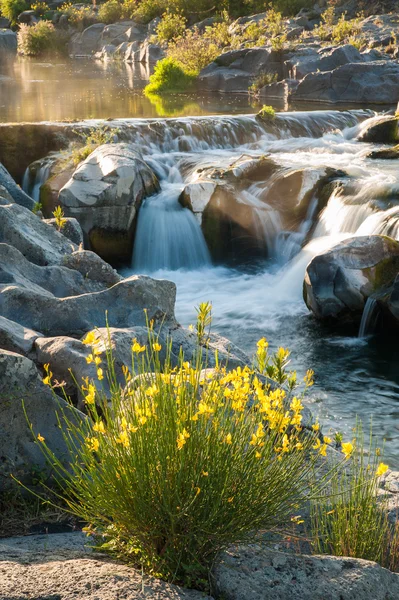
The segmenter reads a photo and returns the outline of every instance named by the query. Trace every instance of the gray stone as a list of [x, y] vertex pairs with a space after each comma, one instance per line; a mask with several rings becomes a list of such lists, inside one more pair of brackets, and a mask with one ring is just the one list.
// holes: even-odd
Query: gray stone
[[122, 277], [107, 263], [101, 259], [98, 255], [93, 252], [84, 250], [80, 250], [64, 257], [62, 265], [79, 272], [83, 277], [100, 283], [107, 287], [111, 287], [122, 280]]
[[106, 25], [101, 23], [96, 23], [85, 29], [83, 32], [73, 35], [69, 44], [69, 53], [73, 56], [90, 56], [99, 50], [103, 32]]
[[19, 23], [23, 23], [28, 25], [32, 25], [37, 23], [38, 21], [36, 14], [34, 10], [26, 10], [21, 13], [20, 13], [18, 17], [18, 21]]
[[216, 567], [213, 577], [216, 595], [227, 600], [387, 600], [396, 600], [399, 596], [399, 576], [372, 562], [359, 559], [328, 556], [316, 556], [296, 555], [274, 551], [268, 548], [253, 544], [245, 547], [235, 547], [222, 555], [222, 560]]
[[[83, 237], [83, 232], [81, 227], [77, 219], [70, 217], [65, 217], [65, 223], [59, 232], [61, 233], [75, 244], [78, 246], [83, 245], [84, 242]], [[47, 219], [44, 219], [45, 222], [53, 227], [53, 228], [58, 230], [58, 226], [55, 218], [51, 218]]]
[[125, 143], [100, 145], [76, 170], [69, 181], [60, 189], [59, 200], [67, 216], [75, 217], [79, 221], [92, 249], [109, 262], [129, 260], [131, 256], [133, 236], [138, 209], [143, 199], [159, 189], [158, 180], [153, 172], [137, 153], [134, 147]]
[[331, 71], [342, 65], [350, 63], [365, 62], [370, 60], [370, 55], [362, 55], [357, 48], [349, 44], [337, 47], [330, 50], [320, 49], [317, 53], [315, 50], [306, 48], [304, 53], [294, 53], [293, 59], [286, 61], [286, 65], [290, 70], [294, 79], [303, 79], [309, 73]]
[[279, 81], [281, 82], [276, 82], [263, 86], [259, 91], [257, 95], [262, 99], [268, 99], [266, 98], [275, 99], [279, 99], [285, 101], [288, 99], [288, 84], [284, 81]]
[[60, 299], [55, 297], [13, 285], [4, 286], [0, 293], [0, 314], [25, 326], [50, 336], [59, 335], [82, 335], [93, 328], [106, 326], [107, 319], [110, 327], [122, 328], [146, 325], [146, 314], [149, 320], [153, 319], [155, 323], [164, 322], [175, 325], [174, 310], [176, 287], [172, 282], [141, 276], [133, 276], [124, 280], [105, 291]]
[[391, 284], [399, 270], [399, 242], [385, 236], [374, 235], [372, 236], [361, 236], [347, 239], [313, 258], [307, 267], [304, 284], [304, 299], [309, 309], [319, 318], [334, 318], [344, 322], [359, 322], [367, 299], [372, 294], [380, 288]]
[[42, 336], [37, 332], [24, 327], [15, 322], [0, 316], [0, 348], [6, 350], [27, 356], [32, 351], [35, 340]]
[[[2, 467], [0, 471], [0, 492], [12, 487], [13, 482], [10, 476], [12, 474], [18, 479], [30, 486], [34, 477], [40, 472], [44, 478], [50, 476], [51, 468], [48, 464], [34, 437], [40, 433], [45, 439], [49, 447], [61, 461], [67, 461], [69, 457], [68, 452], [59, 427], [56, 414], [56, 410], [63, 410], [71, 420], [79, 420], [85, 417], [62, 399], [56, 399], [50, 389], [42, 383], [42, 379], [32, 361], [16, 353], [0, 350], [0, 459]], [[34, 434], [30, 431], [27, 419], [32, 426]]]
[[349, 63], [328, 72], [312, 73], [307, 74], [292, 94], [291, 99], [305, 101], [321, 101], [331, 103], [342, 103], [355, 102], [359, 104], [391, 104], [399, 95], [399, 63], [379, 61], [367, 63]]
[[[4, 63], [12, 60], [16, 57], [17, 51], [17, 38], [16, 33], [8, 29], [0, 29], [0, 63]], [[0, 183], [1, 181], [1, 170], [0, 172]]]
[[60, 264], [64, 256], [78, 249], [77, 246], [67, 239], [60, 233], [47, 224], [29, 210], [17, 204], [0, 205], [0, 242], [10, 244], [19, 250], [29, 261], [41, 266]]
[[381, 143], [385, 144], [396, 143], [398, 141], [398, 118], [394, 116], [379, 116], [374, 119], [367, 120], [365, 127], [361, 127], [361, 132], [357, 139], [361, 142], [372, 143]]
[[25, 193], [15, 182], [9, 173], [1, 163], [0, 165], [0, 186], [4, 187], [15, 202], [31, 210], [33, 209], [35, 203], [32, 198]]
[[11, 24], [10, 20], [5, 17], [1, 16], [0, 19], [0, 29], [6, 29], [10, 27], [11, 25]]

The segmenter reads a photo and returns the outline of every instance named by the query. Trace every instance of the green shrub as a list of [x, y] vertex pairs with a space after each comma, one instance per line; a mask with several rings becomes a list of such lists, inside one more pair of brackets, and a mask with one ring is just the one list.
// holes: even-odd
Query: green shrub
[[204, 36], [200, 34], [197, 28], [186, 30], [185, 35], [170, 43], [167, 52], [168, 57], [181, 65], [186, 72], [198, 75], [201, 70], [216, 59], [221, 54], [221, 48], [218, 43], [213, 37], [209, 30]]
[[170, 57], [159, 60], [155, 66], [154, 72], [150, 77], [149, 83], [145, 88], [146, 95], [173, 92], [181, 92], [189, 90], [191, 89], [196, 78], [196, 73], [185, 70], [181, 63], [173, 58]]
[[72, 153], [72, 162], [76, 165], [84, 160], [100, 145], [111, 143], [119, 132], [119, 129], [115, 128], [110, 128], [106, 126], [91, 128], [89, 131], [84, 133], [80, 132], [76, 132], [80, 138], [82, 138], [84, 145], [73, 148]]
[[[57, 481], [70, 511], [90, 524], [87, 529], [102, 540], [103, 548], [151, 573], [177, 583], [207, 587], [208, 572], [218, 552], [228, 546], [251, 538], [255, 529], [269, 529], [287, 520], [309, 493], [308, 485], [315, 463], [326, 449], [315, 432], [304, 433], [301, 426], [302, 396], [292, 395], [296, 384], [296, 374], [287, 372], [289, 352], [281, 347], [275, 355], [269, 355], [265, 338], [259, 341], [256, 364], [258, 372], [247, 366], [228, 372], [221, 364], [211, 371], [204, 371], [210, 323], [210, 304], [200, 305], [196, 329], [198, 342], [193, 361], [187, 362], [181, 352], [177, 366], [171, 368], [170, 347], [162, 348], [151, 326], [147, 345], [133, 339], [131, 365], [122, 369], [127, 385], [122, 388], [117, 382], [111, 349], [99, 342], [95, 331], [89, 333], [83, 342], [92, 347], [86, 362], [97, 363], [98, 381], [85, 381], [82, 389], [90, 419], [77, 425], [70, 421], [66, 413], [60, 412], [65, 440], [74, 458], [68, 468], [64, 468], [48, 448], [40, 432], [35, 432], [39, 444], [54, 466]], [[104, 377], [108, 378], [112, 400], [107, 399], [101, 388]], [[261, 381], [259, 372], [276, 380], [274, 387]], [[51, 384], [51, 371], [48, 365], [44, 383]], [[312, 384], [309, 372], [305, 383]], [[105, 349], [107, 362], [102, 364]]]
[[32, 4], [31, 5], [31, 9], [35, 11], [35, 13], [36, 17], [40, 17], [42, 18], [50, 11], [49, 7], [47, 3], [40, 0], [38, 0], [38, 1]]
[[266, 72], [260, 75], [255, 79], [253, 83], [249, 88], [249, 93], [255, 93], [265, 86], [274, 83], [278, 81], [278, 77], [277, 73]]
[[263, 105], [262, 109], [259, 111], [258, 115], [261, 119], [266, 120], [274, 120], [276, 115], [276, 113], [273, 107], [269, 105]]
[[29, 8], [29, 4], [24, 0], [0, 0], [0, 13], [9, 20], [14, 25], [17, 21], [18, 15]]
[[98, 20], [103, 23], [110, 24], [119, 21], [122, 15], [122, 4], [117, 0], [107, 0], [105, 3], [100, 5], [98, 12]]
[[133, 14], [133, 18], [138, 21], [143, 23], [147, 23], [157, 17], [161, 16], [168, 8], [171, 4], [166, 0], [142, 0], [138, 5], [136, 9]]
[[94, 11], [92, 5], [80, 6], [76, 6], [69, 2], [64, 4], [57, 10], [68, 16], [69, 23], [74, 26], [80, 31], [93, 24], [98, 21], [97, 15]]
[[380, 452], [373, 447], [372, 441], [365, 452], [361, 430], [359, 427], [352, 444], [354, 448], [351, 459], [346, 469], [335, 472], [328, 488], [312, 504], [312, 538], [315, 552], [359, 558], [375, 561], [385, 567], [395, 571], [399, 570], [399, 524], [395, 525], [389, 521], [387, 496], [378, 496], [380, 476], [384, 474], [388, 467], [380, 462]]
[[156, 35], [158, 42], [163, 43], [167, 43], [183, 35], [186, 29], [187, 20], [180, 12], [172, 13], [169, 10], [164, 13], [160, 22], [156, 30]]
[[64, 32], [57, 30], [52, 23], [45, 21], [41, 21], [31, 26], [21, 24], [18, 34], [18, 50], [20, 54], [31, 56], [39, 56], [48, 53], [53, 53], [62, 54], [66, 52], [66, 46], [68, 39], [68, 35]]

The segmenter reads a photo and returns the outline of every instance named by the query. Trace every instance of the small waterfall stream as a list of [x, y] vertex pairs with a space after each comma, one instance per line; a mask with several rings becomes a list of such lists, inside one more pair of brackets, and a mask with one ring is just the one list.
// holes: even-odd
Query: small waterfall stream
[[374, 333], [376, 324], [379, 316], [379, 310], [378, 305], [376, 299], [369, 297], [366, 302], [365, 305], [360, 325], [358, 337], [363, 338], [370, 334]]
[[40, 199], [40, 189], [42, 185], [46, 182], [50, 175], [51, 168], [54, 162], [55, 158], [48, 158], [43, 161], [41, 165], [32, 172], [31, 168], [27, 168], [24, 174], [22, 184], [22, 189], [29, 195], [38, 203]]

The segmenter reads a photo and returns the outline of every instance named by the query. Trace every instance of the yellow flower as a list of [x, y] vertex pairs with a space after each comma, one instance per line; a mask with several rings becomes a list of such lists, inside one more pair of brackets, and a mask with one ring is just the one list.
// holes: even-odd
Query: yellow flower
[[301, 519], [301, 515], [298, 515], [291, 518], [291, 522], [292, 522], [298, 525], [305, 522]]
[[191, 323], [188, 327], [188, 329], [191, 333], [192, 332], [194, 331], [194, 327]]
[[152, 347], [155, 353], [156, 352], [160, 352], [162, 348], [161, 344], [157, 343], [154, 343], [152, 346]]
[[89, 383], [88, 389], [88, 393], [85, 397], [85, 400], [87, 404], [94, 404], [95, 402], [96, 389], [94, 385], [90, 384]]
[[90, 331], [82, 341], [83, 344], [88, 345], [94, 345], [98, 343], [99, 341], [97, 334], [93, 331]]
[[93, 431], [100, 433], [105, 434], [105, 428], [104, 424], [102, 420], [100, 420], [93, 425]]
[[342, 451], [346, 458], [348, 459], [351, 455], [353, 451], [353, 444], [350, 442], [342, 443]]
[[379, 477], [385, 474], [389, 467], [388, 466], [388, 465], [381, 462], [378, 467], [376, 472], [376, 476]]
[[86, 360], [87, 364], [91, 364], [94, 360], [93, 354], [89, 354], [86, 358]]
[[201, 488], [199, 487], [197, 487], [195, 488], [196, 496], [198, 496], [201, 491]]
[[39, 433], [37, 436], [38, 441], [43, 442], [45, 441], [45, 438]]
[[50, 371], [50, 374], [43, 379], [43, 383], [50, 386], [51, 384], [51, 378], [52, 374]]
[[231, 433], [228, 433], [225, 438], [225, 443], [230, 445], [231, 443], [232, 445], [232, 437]]
[[259, 459], [261, 458], [261, 453], [258, 451], [256, 451], [255, 456], [258, 460]]
[[327, 456], [327, 444], [323, 444], [322, 446], [321, 444], [320, 450], [319, 452], [321, 456]]
[[100, 382], [103, 378], [103, 370], [100, 368], [97, 369], [97, 375], [99, 381], [100, 379]]
[[267, 349], [269, 344], [268, 343], [266, 339], [266, 338], [262, 337], [257, 343], [257, 348], [261, 350], [263, 350]]
[[139, 422], [141, 425], [145, 425], [147, 421], [147, 417], [143, 415], [141, 417], [140, 415]]
[[228, 504], [229, 503], [232, 503], [234, 499], [234, 497], [231, 497], [227, 499]]
[[316, 432], [320, 430], [320, 426], [319, 423], [316, 423], [312, 425], [313, 432], [314, 431]]
[[89, 438], [87, 438], [86, 441], [90, 451], [96, 452], [99, 448], [99, 441], [97, 438], [93, 437]]
[[325, 444], [330, 444], [332, 443], [332, 439], [330, 437], [326, 436], [324, 436], [323, 440]]
[[129, 436], [128, 435], [125, 429], [120, 434], [119, 438], [116, 439], [116, 442], [123, 445], [124, 447], [128, 448], [130, 444]]
[[207, 477], [208, 477], [209, 473], [206, 471], [202, 471], [202, 476]]
[[182, 432], [178, 435], [177, 442], [178, 449], [181, 450], [186, 443], [186, 441], [190, 436], [190, 435], [185, 428], [184, 428]]
[[141, 346], [139, 342], [138, 342], [136, 338], [133, 339], [132, 349], [133, 353], [137, 353], [138, 354], [144, 352], [146, 348], [146, 346]]
[[97, 366], [102, 362], [100, 357], [99, 356], [95, 356], [94, 361]]
[[307, 387], [311, 387], [314, 383], [314, 371], [310, 369], [309, 370], [308, 369], [304, 378], [304, 381]]
[[294, 397], [290, 405], [291, 410], [296, 413], [298, 413], [302, 411], [304, 407], [303, 406], [300, 400], [296, 397]]

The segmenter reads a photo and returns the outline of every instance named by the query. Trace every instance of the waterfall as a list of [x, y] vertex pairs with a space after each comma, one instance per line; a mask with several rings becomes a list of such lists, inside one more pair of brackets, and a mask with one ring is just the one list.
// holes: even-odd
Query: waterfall
[[379, 308], [377, 302], [373, 297], [368, 297], [365, 304], [359, 329], [358, 337], [363, 338], [370, 334], [374, 333], [377, 323], [379, 315]]
[[182, 188], [181, 183], [164, 183], [162, 191], [155, 196], [146, 199], [140, 209], [139, 213], [132, 260], [132, 267], [135, 272], [150, 273], [161, 269], [172, 270], [184, 269], [191, 270], [200, 268], [210, 264], [210, 256], [200, 227], [193, 213], [188, 209], [181, 206], [178, 201]]
[[35, 162], [34, 165], [39, 167], [34, 170], [31, 166], [27, 168], [24, 174], [22, 184], [22, 189], [36, 201], [34, 202], [39, 202], [40, 198], [40, 187], [46, 182], [50, 175], [51, 168], [55, 159], [45, 159], [39, 166]]
[[333, 192], [326, 207], [319, 218], [319, 222], [314, 233], [314, 237], [329, 235], [335, 235], [343, 233], [351, 233], [355, 234], [361, 225], [373, 212], [373, 210], [368, 203], [360, 203], [352, 196], [344, 196], [339, 189], [338, 191]]
[[370, 235], [374, 234], [385, 235], [393, 238], [399, 241], [399, 208], [397, 205], [386, 211], [379, 211], [369, 216], [359, 228], [358, 233], [360, 235]]

